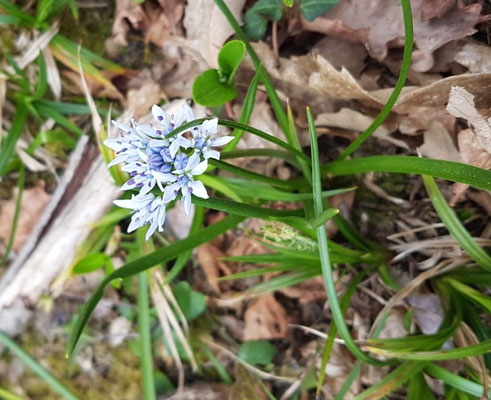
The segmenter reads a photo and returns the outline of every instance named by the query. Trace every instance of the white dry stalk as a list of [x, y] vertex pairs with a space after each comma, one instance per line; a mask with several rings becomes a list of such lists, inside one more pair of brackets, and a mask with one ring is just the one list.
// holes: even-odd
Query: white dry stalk
[[62, 85], [59, 71], [58, 69], [52, 53], [49, 47], [46, 47], [42, 49], [44, 59], [46, 64], [47, 82], [56, 100], [59, 101], [61, 97]]
[[185, 317], [175, 298], [169, 285], [164, 283], [164, 279], [162, 275], [161, 271], [156, 270], [155, 275], [164, 294], [168, 300], [172, 305], [177, 313], [185, 331], [189, 334], [189, 326]]
[[400, 237], [428, 230], [445, 227], [445, 224], [441, 223], [432, 223], [434, 224], [429, 224], [425, 226], [416, 228], [410, 229], [400, 232], [387, 236], [387, 239], [392, 240], [394, 240]]
[[389, 195], [384, 189], [377, 185], [373, 182], [374, 172], [368, 174], [364, 179], [364, 184], [367, 188], [378, 196], [392, 203], [406, 208], [410, 207], [410, 203], [406, 200]]
[[[166, 294], [165, 290], [161, 284], [157, 284], [158, 287], [162, 294], [165, 301], [159, 302], [156, 306], [157, 308], [162, 307], [167, 316], [167, 318], [179, 341], [183, 347], [191, 363], [193, 370], [197, 370], [198, 368], [193, 352], [173, 311], [168, 302], [169, 295], [164, 295]], [[171, 292], [170, 295], [174, 301], [174, 303], [178, 310], [180, 310]], [[181, 318], [185, 320], [184, 314], [180, 313]], [[167, 288], [169, 292], [171, 288]], [[157, 281], [159, 280], [157, 277]]]
[[184, 386], [184, 368], [175, 343], [173, 339], [172, 331], [167, 313], [162, 305], [166, 304], [166, 300], [159, 287], [155, 279], [151, 279], [150, 291], [153, 302], [156, 307], [158, 318], [162, 327], [166, 341], [169, 346], [172, 357], [176, 365], [178, 372], [178, 391], [182, 390]]
[[[34, 61], [42, 50], [47, 46], [53, 38], [58, 32], [58, 25], [59, 24], [55, 23], [52, 28], [41, 35], [36, 39], [29, 44], [28, 47], [21, 56], [14, 58], [16, 62], [20, 69], [24, 69], [28, 65]], [[13, 72], [14, 72], [11, 66], [7, 68]]]
[[[444, 253], [444, 257], [450, 258], [464, 254], [463, 253], [458, 242], [452, 236], [442, 236], [435, 239], [417, 241], [389, 246], [389, 250], [395, 250], [398, 254], [389, 262], [393, 263], [399, 261], [412, 253], [417, 252], [430, 255], [431, 256], [436, 249], [455, 249], [455, 252]], [[472, 238], [481, 246], [485, 247], [491, 245], [491, 239], [476, 237]]]

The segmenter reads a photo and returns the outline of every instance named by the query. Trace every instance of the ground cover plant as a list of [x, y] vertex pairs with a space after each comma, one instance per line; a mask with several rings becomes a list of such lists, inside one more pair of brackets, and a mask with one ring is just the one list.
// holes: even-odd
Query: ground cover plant
[[[319, 134], [322, 118], [313, 111], [319, 108], [314, 70], [304, 91], [313, 96], [312, 104], [297, 106], [278, 91], [274, 63], [280, 60], [274, 38], [272, 60], [259, 58], [270, 53], [250, 42], [264, 37], [271, 20], [272, 38], [278, 35], [277, 21], [296, 8], [309, 24], [328, 11], [342, 13], [347, 4], [321, 0], [318, 10], [312, 2], [257, 1], [246, 13], [243, 28], [225, 1], [214, 0], [214, 11], [222, 13], [235, 36], [211, 57], [216, 66], [199, 74], [191, 84], [194, 103], [213, 108], [199, 119], [185, 100], [166, 105], [152, 104], [150, 117], [113, 121], [106, 107], [95, 104], [87, 79], [112, 86], [91, 63], [106, 62], [61, 40], [71, 50], [68, 66], [78, 71], [78, 79], [88, 106], [46, 101], [46, 64], [40, 52], [37, 58], [38, 84], [28, 87], [29, 79], [10, 56], [15, 74], [7, 75], [20, 94], [10, 93], [17, 105], [10, 130], [3, 141], [0, 157], [4, 174], [18, 174], [19, 192], [11, 237], [15, 234], [25, 177], [24, 158], [15, 156], [15, 146], [24, 129], [28, 114], [52, 119], [66, 129], [81, 134], [81, 129], [55, 109], [62, 103], [68, 114], [89, 113], [99, 150], [115, 184], [124, 191], [104, 218], [95, 225], [68, 269], [72, 277], [100, 273], [88, 297], [67, 326], [66, 362], [74, 364], [95, 340], [86, 328], [108, 289], [128, 296], [116, 305], [122, 321], [136, 321], [138, 333], [131, 346], [140, 361], [141, 383], [144, 399], [154, 399], [177, 388], [174, 398], [193, 398], [194, 391], [185, 392], [186, 377], [191, 375], [222, 381], [227, 389], [211, 393], [212, 398], [337, 398], [373, 399], [380, 398], [488, 398], [490, 342], [488, 324], [490, 305], [488, 292], [491, 263], [488, 222], [461, 210], [456, 213], [441, 192], [451, 181], [456, 192], [451, 204], [471, 186], [485, 193], [491, 189], [489, 165], [489, 123], [480, 111], [487, 98], [476, 99], [459, 81], [447, 83], [447, 113], [466, 120], [468, 136], [459, 136], [461, 162], [427, 156], [438, 152], [422, 145], [419, 155], [360, 153], [394, 116], [394, 110], [437, 98], [439, 91], [422, 94], [414, 100], [402, 91], [409, 77], [414, 43], [419, 44], [417, 28], [422, 26], [409, 0], [402, 0], [398, 6], [404, 26], [404, 42], [400, 70], [393, 89], [379, 97], [361, 89], [346, 71], [323, 65], [335, 87], [347, 87], [368, 105], [378, 101], [380, 110], [351, 142], [330, 159]], [[393, 244], [379, 241], [343, 210], [343, 203], [333, 208], [335, 196], [351, 195], [358, 190], [357, 175], [376, 172], [421, 178], [413, 193], [424, 192], [434, 223], [416, 226], [400, 223], [409, 237], [392, 233]], [[223, 330], [219, 316], [207, 310], [214, 303], [184, 279], [192, 264], [194, 248], [215, 293], [220, 293], [220, 286], [251, 282], [235, 295], [215, 298], [216, 304], [236, 310], [237, 304], [252, 299], [259, 312], [250, 305], [243, 318], [256, 321], [257, 332], [244, 334], [241, 346]], [[330, 322], [319, 329], [288, 322], [274, 294], [307, 287], [290, 308], [300, 307], [312, 281], [320, 284], [313, 296], [325, 296], [325, 309], [320, 314]], [[309, 350], [306, 364], [297, 372], [286, 354], [277, 355], [280, 345], [263, 339], [282, 339], [290, 328], [320, 338], [315, 348]], [[2, 332], [0, 342], [64, 398], [85, 398], [76, 395]], [[1, 2], [4, 24], [24, 23], [33, 29], [46, 30], [42, 22], [58, 9], [40, 1], [35, 21], [14, 4]], [[253, 126], [252, 119], [267, 97], [279, 135]], [[288, 179], [259, 171], [237, 160], [272, 159], [288, 173]], [[360, 291], [379, 303], [362, 325], [352, 305], [360, 301]], [[363, 184], [396, 208], [408, 209], [408, 202], [392, 195], [365, 178]], [[188, 232], [174, 239], [166, 235], [166, 221], [173, 218], [189, 224]], [[245, 88], [238, 85], [241, 63], [249, 62], [252, 68]], [[397, 264], [409, 258], [419, 271], [402, 277]], [[239, 236], [248, 244], [226, 254], [222, 249]], [[349, 366], [348, 371], [335, 381], [328, 371], [338, 364]], [[480, 160], [464, 155], [466, 137]], [[225, 354], [236, 365], [232, 374], [218, 355]], [[112, 254], [124, 254], [125, 260], [116, 268]], [[216, 341], [217, 337], [237, 348], [236, 354]], [[241, 94], [241, 109], [233, 109], [230, 102]], [[418, 232], [445, 232], [418, 240]], [[239, 146], [249, 139], [268, 146]], [[0, 397], [19, 398], [14, 393], [1, 389]], [[308, 136], [302, 138], [298, 121], [303, 121]], [[14, 241], [10, 238], [5, 257], [7, 261]], [[156, 358], [157, 352], [163, 354], [164, 369]], [[367, 369], [378, 378], [367, 382]], [[66, 133], [52, 138], [66, 142]], [[294, 65], [286, 77], [295, 75]], [[231, 270], [230, 265], [248, 265]], [[109, 116], [104, 124], [99, 115]], [[171, 371], [172, 380], [162, 373]], [[43, 144], [36, 136], [32, 143]], [[181, 208], [181, 214], [168, 215]]]

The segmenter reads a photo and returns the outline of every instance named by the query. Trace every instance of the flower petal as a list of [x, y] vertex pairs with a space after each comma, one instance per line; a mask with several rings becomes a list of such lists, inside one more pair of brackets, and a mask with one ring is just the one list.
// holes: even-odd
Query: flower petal
[[182, 201], [184, 205], [184, 210], [187, 216], [188, 215], [189, 215], [191, 207], [191, 195], [188, 191], [186, 195], [183, 195]]
[[232, 141], [235, 138], [232, 136], [221, 136], [223, 137], [213, 138], [211, 141], [211, 147], [217, 147], [225, 145]]
[[204, 173], [208, 167], [208, 161], [206, 160], [204, 160], [193, 168], [192, 170], [191, 168], [191, 173], [193, 176], [200, 175]]
[[207, 150], [203, 152], [203, 155], [206, 160], [207, 159], [211, 158], [219, 160], [220, 158], [220, 154], [218, 151], [214, 150]]
[[181, 187], [178, 183], [173, 183], [175, 184], [170, 185], [165, 188], [163, 196], [163, 200], [162, 200], [164, 204], [168, 203], [176, 198], [178, 192]]
[[152, 114], [155, 119], [156, 120], [162, 125], [163, 125], [166, 130], [169, 128], [170, 122], [170, 118], [168, 114], [160, 107], [157, 105], [153, 105], [152, 108]]
[[217, 132], [218, 120], [219, 119], [215, 118], [213, 119], [204, 121], [202, 124], [202, 129], [205, 134], [205, 135], [209, 136]]
[[192, 193], [196, 196], [205, 199], [209, 198], [206, 189], [204, 185], [201, 181], [192, 181], [188, 184], [192, 189]]

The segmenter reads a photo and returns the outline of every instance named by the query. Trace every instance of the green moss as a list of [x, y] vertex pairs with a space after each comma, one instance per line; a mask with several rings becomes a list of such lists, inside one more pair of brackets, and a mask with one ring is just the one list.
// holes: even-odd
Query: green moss
[[[142, 395], [141, 384], [140, 361], [125, 345], [113, 348], [104, 343], [96, 344], [92, 346], [94, 373], [82, 373], [77, 365], [70, 366], [64, 355], [66, 343], [63, 339], [48, 343], [41, 341], [39, 337], [29, 330], [23, 335], [21, 344], [24, 350], [36, 358], [43, 366], [47, 367], [56, 378], [75, 395], [81, 399], [102, 400], [133, 400], [140, 399]], [[45, 382], [41, 380], [26, 367], [17, 385], [23, 388], [28, 398], [35, 400], [57, 400], [61, 397], [51, 389]], [[13, 386], [0, 377], [0, 386], [12, 390]], [[7, 357], [0, 360], [6, 361]]]
[[61, 15], [60, 26], [60, 33], [76, 43], [81, 42], [83, 47], [101, 56], [105, 54], [105, 41], [111, 36], [111, 32], [114, 15], [114, 7], [113, 2], [109, 2], [107, 7], [93, 8], [79, 8], [79, 17], [78, 22], [73, 16], [71, 12], [68, 8], [63, 11]]

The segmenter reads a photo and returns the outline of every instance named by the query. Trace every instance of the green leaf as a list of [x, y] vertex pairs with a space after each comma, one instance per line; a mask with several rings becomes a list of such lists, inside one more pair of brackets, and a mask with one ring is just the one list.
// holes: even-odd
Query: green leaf
[[237, 70], [244, 56], [245, 52], [245, 46], [243, 42], [239, 40], [232, 40], [225, 44], [219, 52], [218, 57], [219, 73], [223, 73], [228, 79], [227, 84], [232, 85], [234, 81], [234, 77]]
[[210, 69], [200, 74], [194, 81], [192, 89], [192, 94], [194, 101], [206, 107], [217, 106], [225, 103], [235, 98], [237, 94], [236, 88], [221, 80], [218, 71], [214, 69]]
[[244, 361], [250, 364], [255, 365], [265, 365], [270, 364], [276, 352], [275, 348], [269, 341], [261, 340], [256, 340], [254, 341], [247, 341], [241, 345], [238, 356]]
[[354, 400], [375, 399], [380, 399], [403, 385], [408, 380], [417, 374], [421, 369], [425, 367], [426, 363], [409, 361], [403, 363], [397, 368], [377, 383], [355, 397]]
[[409, 380], [407, 400], [419, 400], [423, 399], [428, 400], [432, 400], [435, 398], [432, 394], [431, 390], [425, 380], [423, 373], [418, 373], [413, 377]]
[[187, 321], [193, 320], [201, 315], [205, 311], [206, 307], [206, 297], [202, 293], [192, 290], [188, 282], [184, 281], [180, 281], [172, 288], [174, 296], [179, 306]]
[[194, 248], [209, 241], [234, 227], [245, 219], [244, 217], [234, 216], [229, 216], [219, 222], [204, 229], [197, 233], [150, 254], [128, 263], [114, 271], [103, 280], [96, 289], [88, 301], [80, 311], [74, 323], [67, 346], [67, 355], [72, 355], [84, 328], [86, 325], [93, 311], [103, 296], [105, 287], [113, 280], [125, 278], [131, 276], [148, 269], [155, 265], [174, 259], [182, 253]]
[[0, 14], [0, 25], [16, 25], [20, 23], [21, 21], [18, 17], [7, 15], [2, 14], [1, 16]]
[[51, 11], [53, 6], [54, 0], [39, 0], [37, 4], [37, 14], [36, 18], [38, 23], [44, 22], [49, 15]]
[[93, 253], [95, 254], [90, 254], [86, 256], [77, 262], [72, 271], [73, 273], [78, 274], [85, 274], [90, 273], [99, 269], [105, 267], [109, 264], [112, 265], [112, 261], [110, 257], [103, 253]]
[[355, 151], [363, 142], [369, 138], [386, 119], [388, 117], [400, 94], [404, 85], [409, 72], [413, 48], [413, 24], [410, 0], [401, 0], [404, 23], [404, 32], [405, 40], [403, 58], [400, 73], [394, 89], [391, 94], [385, 105], [370, 126], [351, 143], [342, 153], [338, 158], [338, 160], [342, 160]]
[[[426, 189], [436, 211], [450, 233], [459, 243], [461, 247], [465, 250], [470, 257], [486, 270], [491, 272], [491, 256], [477, 244], [458, 218], [446, 201], [439, 190], [433, 178], [429, 176], [423, 175], [423, 179]], [[491, 178], [491, 171], [487, 171], [490, 175]]]
[[[325, 209], [321, 214], [312, 219], [307, 221], [307, 226], [312, 229], [314, 229], [323, 226], [331, 219], [340, 212], [338, 211], [340, 210], [333, 208], [328, 208], [330, 209]], [[322, 196], [322, 191], [321, 194]]]
[[244, 32], [253, 40], [258, 40], [262, 38], [266, 32], [268, 20], [273, 21], [277, 21], [282, 18], [282, 0], [259, 0], [252, 8], [248, 10], [245, 16]]
[[318, 17], [339, 4], [339, 0], [300, 0], [300, 10], [304, 18], [309, 21], [313, 21]]
[[485, 310], [489, 313], [491, 313], [491, 297], [485, 295], [485, 294], [478, 291], [469, 286], [468, 286], [457, 280], [450, 278], [446, 277], [442, 279], [449, 283], [458, 291], [479, 305]]
[[320, 170], [324, 174], [331, 174], [335, 176], [349, 175], [370, 172], [383, 172], [411, 174], [427, 175], [452, 181], [464, 183], [486, 190], [491, 191], [491, 171], [469, 165], [463, 163], [433, 159], [429, 159], [412, 156], [372, 156], [332, 162], [322, 165]]
[[0, 154], [0, 176], [3, 176], [3, 171], [15, 151], [15, 146], [23, 131], [26, 122], [27, 112], [27, 108], [23, 102], [18, 101], [16, 104], [16, 110], [12, 122], [11, 127], [5, 139], [4, 137], [1, 143]]
[[[386, 363], [372, 358], [361, 350], [354, 341], [347, 326], [337, 295], [336, 285], [334, 280], [332, 264], [329, 256], [328, 243], [326, 230], [324, 226], [317, 227], [319, 252], [324, 282], [333, 317], [340, 335], [344, 339], [346, 347], [359, 359], [371, 364], [378, 365], [383, 365]], [[323, 211], [323, 203], [321, 193], [321, 172], [319, 160], [318, 145], [314, 121], [313, 117], [309, 108], [307, 108], [307, 115], [311, 148], [312, 168], [312, 187], [314, 204], [315, 216], [320, 217]]]
[[11, 0], [0, 0], [0, 9], [4, 10], [5, 14], [11, 19], [14, 18], [21, 22], [24, 25], [28, 26], [33, 27], [35, 23], [35, 19], [30, 15], [14, 4]]
[[47, 76], [46, 65], [43, 54], [44, 53], [40, 52], [38, 58], [37, 58], [39, 70], [38, 75], [38, 81], [36, 87], [36, 89], [34, 95], [34, 99], [38, 99], [42, 98], [45, 94], [47, 89]]
[[292, 7], [294, 2], [294, 0], [283, 0], [283, 4], [287, 7]]

